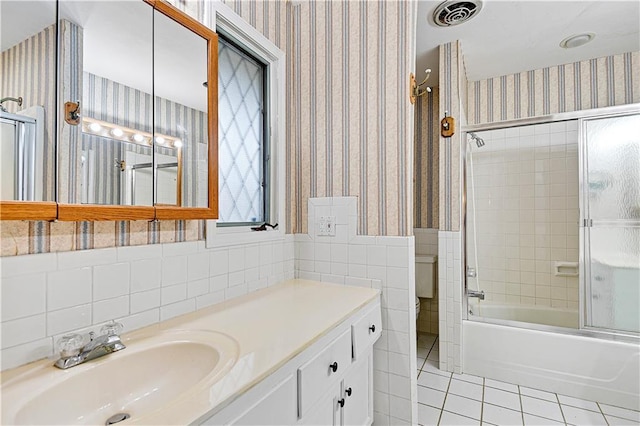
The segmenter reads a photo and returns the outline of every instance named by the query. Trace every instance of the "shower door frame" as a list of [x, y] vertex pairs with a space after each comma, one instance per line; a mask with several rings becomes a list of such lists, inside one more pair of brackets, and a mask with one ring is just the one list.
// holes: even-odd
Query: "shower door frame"
[[[585, 294], [586, 284], [584, 271], [586, 267], [585, 256], [585, 245], [583, 185], [584, 176], [583, 163], [583, 151], [584, 147], [582, 123], [584, 119], [604, 118], [640, 113], [640, 103], [552, 114], [541, 116], [495, 122], [461, 126], [462, 137], [461, 152], [461, 177], [462, 182], [461, 231], [462, 269], [461, 273], [463, 288], [462, 300], [463, 308], [463, 320], [467, 320], [486, 323], [534, 330], [598, 338], [636, 343], [640, 340], [640, 336], [619, 331], [594, 328], [585, 328], [585, 317], [586, 311]], [[469, 132], [480, 132], [490, 130], [511, 128], [529, 125], [546, 124], [572, 120], [578, 121], [578, 157], [579, 167], [578, 171], [579, 195], [579, 270], [584, 273], [579, 274], [579, 328], [577, 329], [517, 321], [475, 316], [469, 318], [467, 263], [467, 136]]]

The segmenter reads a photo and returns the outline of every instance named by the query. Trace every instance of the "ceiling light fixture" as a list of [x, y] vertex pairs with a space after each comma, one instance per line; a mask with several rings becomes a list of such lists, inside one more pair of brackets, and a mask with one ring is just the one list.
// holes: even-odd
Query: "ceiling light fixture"
[[559, 46], [566, 49], [578, 47], [583, 45], [591, 41], [595, 38], [595, 33], [583, 33], [581, 34], [576, 34], [568, 37], [564, 39], [560, 42]]

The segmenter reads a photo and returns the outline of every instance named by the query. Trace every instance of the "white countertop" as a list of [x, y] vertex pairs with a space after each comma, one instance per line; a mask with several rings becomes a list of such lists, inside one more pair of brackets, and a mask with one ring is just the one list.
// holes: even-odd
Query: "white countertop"
[[[216, 305], [123, 335], [123, 341], [129, 347], [144, 344], [144, 340], [167, 331], [180, 330], [207, 330], [227, 334], [237, 341], [239, 352], [237, 362], [223, 378], [214, 383], [199, 383], [196, 387], [197, 392], [191, 392], [163, 409], [137, 418], [133, 417], [126, 423], [133, 424], [188, 424], [204, 416], [213, 414], [268, 376], [379, 295], [379, 291], [367, 288], [353, 287], [295, 279]], [[24, 376], [34, 377], [34, 370], [43, 370], [37, 373], [54, 376], [62, 372], [51, 365], [51, 360], [42, 360], [15, 369], [2, 372], [3, 386]], [[107, 358], [126, 353], [126, 349], [90, 362], [108, 362]]]

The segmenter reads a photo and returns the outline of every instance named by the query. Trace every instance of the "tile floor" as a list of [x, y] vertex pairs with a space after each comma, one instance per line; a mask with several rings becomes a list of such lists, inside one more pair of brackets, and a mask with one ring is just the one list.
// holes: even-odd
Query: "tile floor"
[[438, 340], [436, 335], [418, 334], [418, 416], [419, 424], [424, 426], [447, 425], [496, 425], [500, 426], [523, 425], [573, 425], [577, 426], [600, 425], [640, 425], [640, 412], [525, 387], [475, 376], [445, 372], [438, 369]]

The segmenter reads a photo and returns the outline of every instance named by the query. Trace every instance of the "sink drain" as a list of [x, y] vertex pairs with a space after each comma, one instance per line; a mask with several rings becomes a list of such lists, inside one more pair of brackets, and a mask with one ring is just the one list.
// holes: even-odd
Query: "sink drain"
[[123, 421], [131, 417], [128, 413], [118, 413], [114, 415], [113, 415], [106, 420], [105, 425], [112, 425]]

